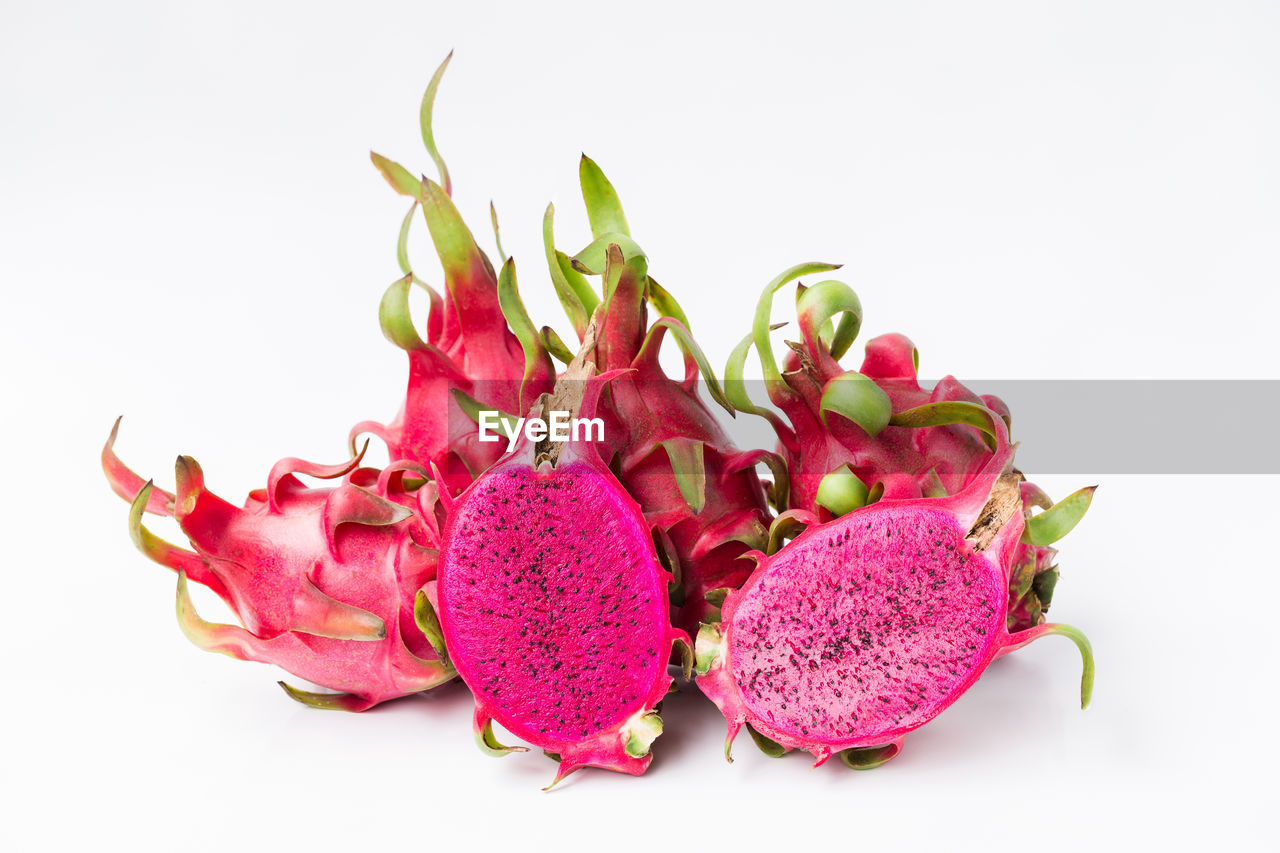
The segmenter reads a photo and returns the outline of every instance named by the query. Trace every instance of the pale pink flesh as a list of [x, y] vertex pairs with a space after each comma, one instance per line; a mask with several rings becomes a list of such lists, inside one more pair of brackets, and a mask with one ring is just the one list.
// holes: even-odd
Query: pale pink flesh
[[606, 472], [584, 462], [570, 462], [538, 472], [518, 461], [503, 464], [478, 481], [454, 506], [447, 528], [437, 589], [441, 622], [454, 666], [476, 695], [478, 705], [513, 734], [529, 742], [555, 752], [615, 728], [641, 709], [651, 707], [668, 683], [666, 663], [672, 637], [667, 618], [666, 575], [657, 567], [644, 520]]
[[785, 549], [740, 597], [728, 629], [731, 671], [753, 725], [805, 741], [843, 747], [856, 743], [884, 743], [927, 721], [952, 701], [992, 656], [992, 646], [1002, 640], [1004, 586], [998, 566], [971, 548], [952, 514], [911, 504], [899, 507], [887, 504], [879, 511], [859, 514], [821, 528]]

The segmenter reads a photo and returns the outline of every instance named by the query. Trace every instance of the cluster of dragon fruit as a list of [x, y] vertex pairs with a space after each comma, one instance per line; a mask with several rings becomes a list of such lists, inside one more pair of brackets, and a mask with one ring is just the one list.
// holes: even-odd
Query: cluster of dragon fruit
[[[512, 258], [495, 268], [451, 202], [451, 180], [431, 134], [431, 113], [446, 58], [427, 89], [421, 108], [423, 140], [440, 178], [431, 180], [375, 154], [372, 162], [394, 190], [411, 200], [396, 245], [401, 277], [386, 290], [378, 310], [382, 331], [408, 358], [407, 394], [394, 421], [357, 423], [349, 433], [350, 460], [333, 466], [282, 458], [240, 507], [209, 491], [195, 459], [178, 457], [172, 493], [132, 472], [114, 453], [118, 421], [101, 455], [110, 486], [127, 502], [132, 540], [146, 556], [177, 573], [177, 617], [183, 634], [202, 649], [279, 667], [320, 690], [280, 683], [290, 698], [314, 708], [359, 711], [461, 680], [475, 697], [474, 735], [480, 750], [496, 757], [528, 748], [501, 744], [493, 723], [558, 762], [554, 783], [583, 766], [641, 775], [663, 730], [662, 702], [680, 683], [713, 701], [728, 721], [725, 757], [743, 727], [769, 757], [799, 750], [861, 770], [879, 766], [899, 753], [905, 736], [954, 703], [995, 659], [1049, 633], [1071, 638], [1083, 656], [1082, 707], [1089, 703], [1094, 668], [1088, 639], [1077, 629], [1045, 620], [1059, 574], [1053, 545], [1085, 515], [1093, 489], [1083, 489], [1055, 504], [1014, 466], [1008, 407], [949, 378], [922, 388], [915, 345], [898, 333], [870, 339], [858, 370], [840, 365], [858, 336], [863, 311], [857, 295], [822, 263], [800, 263], [766, 284], [749, 331], [717, 377], [675, 298], [650, 275], [650, 259], [633, 238], [616, 192], [596, 163], [583, 156], [579, 173], [592, 239], [572, 257], [556, 247], [551, 206], [542, 220], [546, 267], [578, 342], [571, 348], [548, 326], [536, 327], [519, 295]], [[507, 442], [486, 440], [476, 423], [482, 411], [513, 419], [565, 412], [604, 423], [604, 431], [559, 441], [527, 431]], [[777, 437], [774, 448], [739, 450], [712, 408], [766, 419]], [[443, 289], [433, 289], [410, 262], [407, 236], [421, 214], [443, 270]], [[794, 282], [797, 335], [779, 365], [772, 340], [773, 296]], [[194, 607], [189, 584], [202, 584], [225, 602], [241, 624], [206, 622]], [[190, 547], [169, 544], [143, 525], [147, 512], [175, 519]], [[754, 348], [770, 403], [752, 400], [743, 374]], [[668, 337], [679, 347], [684, 376], [671, 379], [658, 362]], [[386, 444], [390, 462], [381, 470], [362, 464], [370, 436]], [[408, 312], [415, 287], [430, 297], [424, 333]]]

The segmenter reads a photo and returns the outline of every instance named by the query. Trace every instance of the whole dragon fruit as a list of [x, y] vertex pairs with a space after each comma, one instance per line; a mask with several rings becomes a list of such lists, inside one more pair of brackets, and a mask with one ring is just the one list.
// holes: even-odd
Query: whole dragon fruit
[[[780, 458], [766, 451], [738, 452], [717, 420], [697, 392], [700, 374], [711, 397], [732, 415], [734, 411], [709, 363], [689, 331], [687, 319], [677, 302], [648, 273], [647, 257], [632, 238], [616, 190], [593, 160], [584, 155], [580, 162], [580, 183], [594, 239], [571, 259], [554, 247], [552, 206], [547, 207], [543, 233], [548, 264], [556, 291], [580, 339], [593, 313], [601, 317], [594, 359], [599, 371], [625, 371], [612, 381], [599, 409], [608, 426], [602, 454], [654, 527], [660, 554], [677, 579], [673, 587], [674, 623], [690, 632], [716, 609], [706, 598], [708, 591], [740, 585], [750, 573], [751, 563], [741, 558], [746, 551], [763, 547], [769, 521], [768, 499], [755, 470], [758, 463], [768, 464], [775, 474], [774, 493], [785, 501], [786, 471]], [[669, 332], [684, 353], [684, 377], [669, 378], [659, 364], [659, 350]], [[588, 282], [587, 275], [600, 276], [599, 296]], [[660, 316], [650, 323], [646, 310], [651, 304]]]
[[[517, 292], [513, 266], [507, 263], [497, 275], [487, 255], [482, 251], [451, 200], [451, 179], [434, 141], [431, 122], [435, 94], [449, 59], [445, 59], [434, 75], [422, 101], [421, 126], [424, 143], [439, 172], [440, 182], [414, 176], [404, 167], [377, 154], [370, 154], [374, 164], [394, 190], [414, 199], [400, 229], [397, 256], [403, 275], [383, 295], [379, 316], [384, 335], [408, 354], [410, 371], [405, 401], [397, 417], [388, 425], [366, 420], [351, 429], [352, 447], [360, 433], [375, 434], [387, 444], [391, 458], [435, 466], [441, 474], [443, 487], [451, 493], [459, 492], [503, 454], [503, 444], [480, 441], [472, 419], [477, 409], [525, 413], [540, 394], [550, 390], [556, 375], [541, 339], [525, 337], [524, 329], [531, 326]], [[410, 225], [420, 206], [443, 269], [446, 288], [442, 297], [412, 270], [407, 249]], [[410, 317], [408, 298], [412, 285], [423, 287], [431, 300], [424, 341]], [[520, 337], [507, 326], [509, 317]]]
[[[766, 286], [757, 307], [752, 333], [735, 349], [726, 366], [725, 391], [738, 409], [766, 417], [776, 431], [790, 477], [790, 508], [830, 519], [882, 498], [935, 497], [958, 493], [991, 461], [994, 451], [993, 416], [1009, 425], [1009, 409], [997, 396], [977, 396], [952, 376], [943, 377], [930, 391], [921, 388], [918, 379], [918, 351], [905, 335], [887, 334], [868, 341], [861, 371], [847, 370], [838, 363], [859, 333], [863, 310], [855, 293], [845, 283], [830, 279], [799, 289], [796, 310], [802, 341], [788, 343], [790, 351], [781, 372], [773, 358], [770, 318], [774, 293], [798, 277], [835, 270], [835, 265], [809, 262], [785, 271]], [[1055, 505], [1034, 484], [1022, 483], [1025, 541], [1018, 546], [1010, 585], [1009, 628], [1016, 631], [1044, 621], [1058, 575], [1051, 544], [1067, 534], [1083, 516], [1091, 501], [1093, 488], [1082, 489]], [[745, 361], [753, 344], [758, 351], [770, 400], [785, 413], [785, 422], [770, 410], [759, 408], [748, 397], [743, 379]]]
[[[413, 617], [416, 593], [435, 576], [438, 548], [435, 508], [436, 485], [426, 482], [410, 492], [405, 474], [426, 475], [414, 466], [392, 466], [381, 472], [358, 468], [359, 457], [338, 466], [321, 466], [290, 458], [273, 466], [266, 488], [253, 491], [241, 509], [207, 491], [200, 466], [190, 457], [179, 457], [176, 464], [177, 494], [162, 491], [127, 468], [114, 452], [119, 420], [102, 451], [103, 468], [114, 491], [130, 503], [129, 528], [134, 542], [147, 557], [178, 572], [177, 614], [182, 631], [196, 646], [240, 659], [274, 664], [306, 680], [340, 693], [312, 693], [280, 683], [290, 697], [314, 707], [360, 711], [387, 700], [430, 689], [453, 678], [455, 672], [441, 661]], [[190, 580], [210, 588], [233, 610], [244, 626], [206, 622], [196, 612], [187, 588]], [[175, 518], [195, 550], [177, 547], [152, 534], [142, 523], [144, 511]], [[296, 475], [343, 480], [336, 488], [309, 488]]]
[[809, 750], [819, 765], [836, 753], [855, 770], [878, 766], [898, 754], [905, 734], [933, 719], [974, 683], [992, 660], [1044, 635], [1061, 633], [1075, 641], [1083, 657], [1082, 708], [1089, 703], [1093, 677], [1093, 656], [1085, 635], [1067, 625], [1045, 624], [1010, 633], [1006, 623], [1009, 577], [1023, 527], [1018, 475], [1011, 470], [1012, 449], [1003, 444], [1003, 424], [995, 423], [1002, 447], [960, 493], [944, 498], [884, 499], [822, 524], [810, 516], [811, 525], [796, 539], [769, 556], [759, 555], [759, 566], [741, 590], [727, 593], [721, 623], [703, 625], [696, 647], [697, 683], [728, 718], [727, 758], [734, 736], [746, 724], [760, 748], [775, 756], [792, 749]]
[[[474, 693], [476, 742], [487, 752], [498, 755], [522, 749], [502, 746], [493, 738], [492, 721], [547, 752], [560, 763], [555, 783], [585, 765], [639, 775], [651, 762], [650, 744], [663, 730], [656, 708], [672, 684], [666, 665], [674, 643], [689, 640], [670, 625], [667, 591], [670, 576], [659, 563], [647, 524], [638, 507], [604, 465], [585, 435], [564, 443], [521, 439], [509, 455], [479, 477], [458, 499], [448, 499], [438, 581], [420, 601], [422, 624], [439, 628], [451, 664]], [[587, 346], [557, 385], [555, 395], [544, 395], [530, 417], [562, 411], [591, 420], [605, 375], [597, 377], [586, 358]]]

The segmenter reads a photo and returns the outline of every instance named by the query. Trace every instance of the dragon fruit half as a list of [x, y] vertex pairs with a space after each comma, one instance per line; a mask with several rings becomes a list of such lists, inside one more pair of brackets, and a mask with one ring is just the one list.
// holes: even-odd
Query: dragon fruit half
[[720, 622], [704, 625], [697, 639], [697, 684], [726, 715], [729, 730], [725, 753], [744, 724], [765, 753], [777, 756], [791, 749], [809, 750], [819, 765], [836, 753], [855, 770], [878, 766], [898, 754], [905, 734], [934, 718], [973, 684], [992, 660], [1046, 634], [1063, 634], [1077, 643], [1084, 661], [1081, 695], [1082, 707], [1089, 703], [1093, 677], [1092, 652], [1085, 636], [1069, 626], [1048, 623], [1011, 633], [1006, 624], [1009, 577], [1024, 527], [1018, 475], [1011, 470], [1012, 450], [1003, 441], [1003, 425], [997, 418], [992, 430], [1001, 436], [1001, 448], [960, 493], [944, 498], [884, 499], [822, 524], [806, 513], [809, 529], [772, 555], [759, 555], [759, 566], [741, 590], [728, 593]]
[[[449, 662], [474, 693], [476, 740], [485, 751], [499, 755], [522, 748], [504, 747], [493, 738], [492, 721], [560, 761], [555, 782], [586, 765], [639, 775], [651, 762], [650, 746], [663, 727], [656, 708], [672, 684], [666, 664], [676, 641], [688, 648], [687, 636], [670, 626], [667, 591], [670, 576], [658, 561], [647, 521], [600, 459], [595, 446], [583, 436], [563, 443], [522, 438], [509, 455], [478, 478], [459, 498], [445, 500], [447, 512], [438, 580], [419, 601], [422, 623], [442, 635]], [[530, 416], [559, 411], [592, 419], [600, 389], [612, 376], [594, 376], [594, 366], [587, 359], [594, 327], [586, 331], [588, 342], [551, 395], [544, 395]]]
[[[904, 335], [887, 334], [868, 341], [861, 371], [846, 370], [838, 363], [858, 335], [863, 310], [856, 294], [845, 283], [830, 279], [798, 290], [797, 315], [802, 341], [788, 343], [790, 351], [781, 372], [773, 358], [770, 316], [774, 293], [797, 277], [834, 270], [834, 265], [810, 262], [785, 271], [767, 285], [759, 301], [752, 331], [733, 352], [726, 367], [725, 390], [736, 407], [766, 417], [774, 427], [790, 476], [790, 507], [829, 519], [881, 498], [939, 497], [961, 491], [993, 459], [995, 438], [989, 425], [994, 414], [1009, 427], [1009, 409], [997, 396], [977, 396], [952, 376], [943, 377], [930, 391], [921, 388], [917, 377], [918, 351]], [[1015, 556], [1010, 587], [1009, 628], [1014, 631], [1044, 622], [1058, 575], [1052, 543], [1069, 533], [1090, 505], [1093, 488], [1082, 489], [1055, 505], [1032, 483], [1021, 484], [1026, 532]], [[743, 375], [746, 358], [753, 344], [759, 355], [770, 400], [786, 414], [785, 422], [772, 411], [756, 407], [746, 393]]]
[[[380, 472], [357, 467], [359, 458], [335, 467], [284, 458], [273, 467], [266, 488], [253, 491], [241, 509], [207, 491], [200, 466], [190, 457], [179, 457], [176, 464], [177, 494], [162, 491], [129, 470], [113, 452], [119, 420], [102, 452], [103, 469], [114, 491], [130, 503], [129, 526], [134, 542], [147, 557], [178, 572], [177, 614], [182, 630], [196, 646], [244, 660], [274, 664], [301, 678], [340, 693], [311, 693], [280, 683], [291, 697], [314, 707], [360, 711], [387, 700], [430, 689], [451, 679], [455, 672], [440, 660], [414, 618], [415, 594], [436, 574], [438, 540], [434, 509], [436, 486], [418, 479], [426, 472], [403, 464]], [[208, 623], [197, 614], [187, 589], [190, 580], [208, 587], [226, 602], [245, 626]], [[191, 542], [194, 552], [165, 542], [142, 526], [144, 512], [174, 517]], [[296, 475], [343, 480], [336, 488], [309, 488]], [[415, 490], [408, 490], [406, 473], [414, 475]]]

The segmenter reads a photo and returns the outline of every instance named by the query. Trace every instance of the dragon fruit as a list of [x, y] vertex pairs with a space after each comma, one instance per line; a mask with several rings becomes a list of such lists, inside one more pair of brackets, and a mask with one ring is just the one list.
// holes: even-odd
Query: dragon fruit
[[[1002, 440], [1000, 448], [963, 490], [950, 497], [881, 500], [824, 523], [802, 511], [791, 516], [812, 522], [802, 534], [770, 556], [758, 555], [760, 564], [741, 590], [727, 593], [720, 622], [704, 625], [697, 640], [697, 684], [723, 711], [729, 724], [725, 753], [744, 724], [765, 753], [777, 756], [792, 749], [808, 750], [820, 765], [836, 753], [855, 770], [877, 766], [899, 754], [904, 736], [941, 713], [975, 682], [992, 660], [1047, 634], [1064, 634], [1077, 644], [1084, 660], [1080, 702], [1087, 707], [1092, 687], [1094, 659], [1087, 639], [1076, 628], [1048, 623], [1010, 633], [1006, 624], [1009, 576], [1024, 527], [1018, 475], [1011, 470], [1012, 451]], [[996, 418], [993, 429], [1003, 440], [1003, 424]]]
[[[435, 576], [438, 548], [435, 483], [424, 482], [425, 471], [406, 462], [381, 471], [358, 467], [359, 457], [341, 465], [323, 466], [289, 458], [274, 465], [265, 488], [253, 491], [241, 509], [206, 490], [202, 470], [191, 457], [179, 457], [176, 464], [177, 494], [162, 491], [127, 468], [114, 452], [118, 420], [102, 452], [102, 466], [114, 491], [130, 503], [129, 526], [133, 541], [147, 557], [178, 572], [177, 613], [182, 630], [196, 646], [240, 659], [274, 664], [301, 678], [338, 693], [313, 693], [279, 682], [290, 697], [313, 707], [360, 711], [387, 700], [430, 689], [453, 678], [455, 672], [442, 662], [414, 619], [415, 594]], [[233, 610], [244, 626], [206, 622], [196, 612], [187, 587], [192, 581], [210, 588]], [[175, 518], [195, 551], [167, 543], [142, 526], [144, 512]], [[343, 480], [334, 488], [309, 488], [296, 475]]]
[[[779, 449], [790, 475], [790, 509], [802, 510], [827, 520], [884, 497], [902, 498], [950, 496], [964, 488], [993, 458], [992, 414], [1009, 426], [1009, 409], [998, 397], [976, 395], [952, 376], [943, 377], [930, 391], [919, 387], [918, 351], [904, 335], [888, 334], [869, 340], [861, 370], [845, 370], [838, 362], [859, 334], [863, 310], [855, 293], [845, 283], [830, 279], [798, 290], [797, 313], [802, 340], [788, 343], [790, 350], [781, 372], [773, 358], [770, 317], [774, 293], [798, 277], [837, 269], [833, 264], [809, 263], [790, 268], [768, 284], [759, 301], [752, 331], [733, 352], [726, 367], [725, 391], [738, 409], [767, 417], [779, 436]], [[1032, 483], [1021, 484], [1026, 535], [1015, 554], [1008, 613], [1010, 631], [1043, 623], [1058, 576], [1052, 543], [1068, 533], [1083, 516], [1091, 501], [1093, 488], [1081, 489], [1056, 505]], [[787, 416], [785, 422], [772, 411], [755, 406], [746, 393], [743, 375], [746, 358], [753, 344], [758, 351], [770, 400]]]
[[[365, 420], [351, 429], [352, 448], [361, 433], [374, 434], [387, 444], [391, 458], [436, 466], [445, 489], [455, 495], [502, 455], [502, 444], [480, 441], [472, 419], [477, 408], [521, 413], [553, 385], [555, 374], [542, 339], [524, 336], [525, 327], [532, 329], [518, 295], [513, 266], [508, 262], [497, 275], [487, 255], [482, 251], [451, 200], [452, 185], [448, 170], [435, 144], [431, 123], [435, 95], [449, 57], [438, 68], [424, 95], [420, 116], [424, 144], [439, 173], [439, 182], [415, 176], [401, 165], [373, 152], [371, 160], [394, 190], [413, 199], [401, 226], [396, 255], [403, 275], [385, 291], [378, 314], [385, 337], [408, 353], [410, 371], [405, 401], [397, 417], [389, 425]], [[444, 272], [445, 290], [443, 298], [413, 271], [406, 248], [410, 229], [417, 208], [421, 208]], [[410, 315], [408, 300], [412, 286], [421, 286], [431, 299], [425, 340], [418, 334]]]
[[[496, 465], [484, 473], [457, 499], [444, 499], [447, 511], [438, 579], [419, 600], [421, 620], [442, 636], [449, 661], [476, 696], [475, 729], [479, 746], [495, 756], [524, 749], [499, 745], [491, 729], [494, 720], [518, 737], [541, 748], [560, 763], [554, 784], [581, 767], [594, 766], [639, 775], [651, 764], [651, 744], [663, 727], [656, 708], [673, 682], [666, 665], [674, 643], [689, 640], [670, 625], [666, 586], [671, 577], [659, 563], [648, 526], [639, 508], [616, 481], [584, 435], [564, 443], [525, 437]], [[587, 356], [594, 331], [587, 329], [587, 344], [551, 394], [543, 397], [530, 415], [567, 411], [590, 420], [608, 374], [596, 377]]]
[[[706, 358], [689, 331], [687, 318], [674, 298], [649, 275], [647, 257], [633, 239], [615, 189], [594, 161], [584, 155], [580, 162], [580, 183], [593, 237], [589, 245], [571, 258], [554, 248], [552, 205], [544, 217], [544, 245], [554, 286], [580, 340], [594, 311], [602, 312], [594, 359], [600, 371], [626, 371], [613, 380], [599, 410], [608, 425], [601, 452], [654, 527], [660, 556], [677, 577], [672, 590], [673, 622], [691, 633], [701, 621], [716, 612], [707, 592], [740, 585], [750, 573], [752, 563], [741, 558], [746, 551], [763, 547], [769, 520], [767, 493], [756, 473], [757, 464], [768, 464], [776, 475], [771, 491], [785, 501], [786, 471], [779, 456], [765, 451], [739, 452], [696, 390], [700, 374], [711, 397], [733, 415], [733, 410]], [[659, 366], [659, 351], [668, 332], [684, 353], [684, 377], [670, 379]], [[599, 296], [587, 281], [589, 274], [601, 277]], [[649, 323], [646, 302], [661, 316]]]

